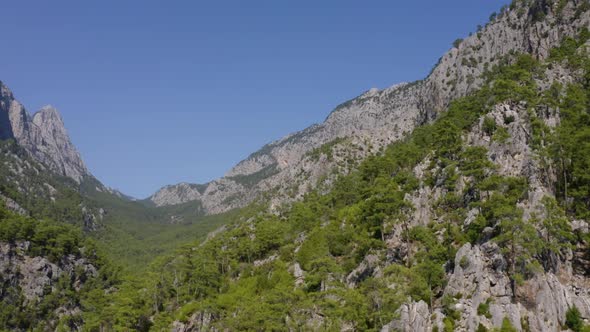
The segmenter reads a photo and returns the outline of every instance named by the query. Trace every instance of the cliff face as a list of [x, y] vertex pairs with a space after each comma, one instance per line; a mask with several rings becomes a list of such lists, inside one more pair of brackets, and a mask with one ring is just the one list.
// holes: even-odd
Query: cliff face
[[185, 185], [169, 186], [149, 198], [158, 206], [178, 204], [191, 200], [200, 200], [207, 214], [213, 214], [244, 206], [259, 197], [264, 192], [271, 190], [275, 192], [272, 202], [276, 204], [298, 198], [336, 167], [341, 172], [346, 172], [354, 163], [382, 147], [403, 137], [417, 126], [433, 119], [454, 99], [465, 95], [481, 86], [484, 72], [500, 62], [506, 55], [514, 53], [528, 53], [539, 59], [546, 58], [550, 49], [558, 45], [564, 37], [574, 35], [579, 28], [589, 26], [590, 13], [583, 8], [584, 1], [567, 1], [564, 6], [540, 0], [532, 6], [523, 2], [516, 2], [502, 11], [484, 28], [464, 40], [445, 54], [426, 79], [408, 84], [399, 84], [383, 90], [371, 90], [337, 107], [322, 124], [315, 125], [267, 145], [228, 171], [225, 176], [206, 184], [204, 191], [187, 195]]
[[90, 174], [85, 165], [80, 155], [70, 140], [61, 117], [57, 110], [50, 106], [45, 106], [32, 116], [28, 114], [23, 105], [17, 101], [12, 92], [0, 81], [0, 139], [13, 139], [22, 147], [27, 150], [33, 158], [49, 167], [55, 173], [71, 178], [79, 184], [85, 176]]
[[[32, 256], [28, 253], [30, 245], [28, 241], [20, 241], [14, 244], [8, 243], [0, 243], [0, 267], [5, 288], [8, 285], [22, 292], [24, 305], [33, 305], [41, 301], [44, 296], [52, 292], [57, 286], [58, 279], [65, 277], [70, 281], [76, 290], [80, 290], [83, 285], [85, 280], [98, 277], [98, 269], [85, 259], [71, 255], [62, 258], [60, 262], [54, 263], [42, 256]], [[70, 308], [70, 310], [75, 310], [75, 308]]]

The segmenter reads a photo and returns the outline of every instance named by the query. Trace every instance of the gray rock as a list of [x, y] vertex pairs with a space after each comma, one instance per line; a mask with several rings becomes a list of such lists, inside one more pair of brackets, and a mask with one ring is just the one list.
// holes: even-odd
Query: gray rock
[[431, 331], [430, 312], [428, 306], [423, 300], [419, 302], [413, 302], [402, 305], [398, 312], [400, 318], [384, 326], [381, 330], [381, 332], [399, 331], [404, 332], [424, 332]]
[[78, 152], [70, 140], [61, 117], [57, 110], [51, 106], [45, 106], [31, 117], [24, 107], [17, 101], [12, 93], [1, 81], [0, 83], [0, 138], [12, 138], [36, 160], [46, 165], [55, 173], [69, 177], [78, 183], [82, 182], [83, 177], [90, 174]]
[[[483, 84], [482, 73], [496, 64], [505, 56], [514, 52], [528, 53], [537, 58], [544, 58], [548, 56], [549, 49], [559, 44], [564, 36], [574, 36], [579, 27], [588, 27], [590, 19], [588, 10], [576, 16], [575, 2], [569, 0], [559, 16], [550, 8], [542, 21], [534, 22], [528, 14], [519, 15], [519, 4], [513, 10], [509, 9], [479, 32], [465, 39], [457, 48], [453, 48], [444, 55], [427, 78], [419, 82], [399, 84], [383, 90], [372, 89], [357, 97], [336, 107], [323, 122], [268, 144], [228, 171], [224, 177], [206, 184], [206, 189], [199, 194], [186, 192], [186, 184], [165, 187], [149, 198], [157, 205], [171, 205], [193, 200], [201, 201], [206, 214], [218, 213], [244, 206], [259, 198], [265, 192], [272, 189], [276, 193], [271, 201], [273, 207], [300, 198], [308, 189], [316, 186], [318, 181], [332, 169], [339, 166], [338, 152], [334, 158], [309, 159], [309, 152], [338, 138], [348, 138], [350, 145], [339, 144], [337, 149], [358, 161], [369, 153], [401, 138], [417, 126], [433, 119], [454, 99], [466, 95]], [[529, 160], [521, 155], [511, 159], [504, 170], [506, 174], [517, 172], [516, 168], [527, 164]], [[512, 134], [526, 135], [516, 128], [510, 130]], [[518, 114], [515, 110], [509, 109], [506, 114]]]
[[29, 215], [28, 211], [21, 207], [17, 202], [10, 198], [6, 196], [4, 196], [0, 191], [0, 201], [2, 201], [8, 210], [12, 211], [20, 215], [26, 216]]
[[349, 287], [353, 287], [358, 283], [367, 278], [370, 277], [379, 272], [380, 257], [370, 254], [365, 257], [358, 267], [353, 270], [346, 278], [346, 282]]

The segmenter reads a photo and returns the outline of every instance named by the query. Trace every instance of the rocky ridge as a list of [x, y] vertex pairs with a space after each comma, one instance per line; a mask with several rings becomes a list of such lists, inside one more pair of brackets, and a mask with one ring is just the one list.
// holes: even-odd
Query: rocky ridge
[[[340, 105], [323, 122], [269, 144], [229, 170], [224, 177], [203, 185], [204, 191], [187, 191], [187, 184], [167, 186], [148, 198], [157, 206], [178, 204], [193, 200], [200, 201], [206, 213], [213, 214], [244, 206], [270, 190], [274, 192], [272, 203], [276, 205], [301, 197], [309, 188], [313, 187], [335, 168], [340, 172], [344, 172], [357, 161], [411, 132], [415, 127], [431, 120], [454, 99], [465, 95], [481, 86], [484, 72], [503, 60], [505, 56], [515, 53], [528, 53], [539, 59], [547, 58], [550, 48], [558, 45], [564, 37], [575, 35], [579, 28], [589, 26], [590, 13], [580, 9], [584, 1], [568, 1], [563, 8], [556, 3], [540, 1], [533, 6], [518, 2], [504, 8], [489, 24], [460, 42], [443, 56], [426, 79], [412, 83], [399, 84], [383, 90], [372, 89], [356, 98]], [[320, 158], [311, 158], [315, 150], [321, 150]], [[347, 138], [345, 145], [341, 143], [342, 138]], [[332, 149], [321, 149], [328, 146]]]

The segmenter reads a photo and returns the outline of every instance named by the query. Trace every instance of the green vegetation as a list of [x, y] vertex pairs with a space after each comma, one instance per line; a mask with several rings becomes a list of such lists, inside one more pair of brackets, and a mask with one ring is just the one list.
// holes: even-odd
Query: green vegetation
[[[484, 147], [465, 146], [462, 134], [483, 120], [482, 128], [487, 134], [496, 136], [515, 120], [507, 117], [501, 126], [486, 119], [486, 114], [496, 103], [526, 101], [532, 106], [542, 101], [534, 80], [543, 76], [542, 65], [528, 56], [515, 56], [512, 61], [491, 70], [487, 77], [488, 83], [479, 91], [453, 102], [436, 122], [418, 128], [404, 140], [388, 147], [382, 154], [369, 157], [348, 175], [339, 177], [327, 193], [312, 191], [302, 200], [274, 215], [267, 213], [265, 208], [237, 212], [225, 231], [206, 241], [181, 248], [172, 255], [156, 261], [146, 277], [129, 280], [115, 298], [116, 307], [127, 308], [113, 313], [108, 323], [113, 329], [136, 328], [148, 317], [155, 315], [153, 330], [165, 328], [174, 320], [185, 321], [194, 314], [208, 316], [216, 328], [232, 330], [306, 328], [313, 317], [323, 317], [316, 323], [327, 329], [338, 329], [344, 323], [360, 330], [376, 330], [395, 317], [395, 311], [408, 297], [427, 302], [430, 307], [443, 306], [445, 317], [444, 330], [453, 330], [459, 315], [453, 308], [453, 298], [439, 298], [446, 281], [445, 266], [453, 262], [457, 248], [467, 242], [477, 243], [484, 240], [484, 229], [491, 229], [491, 235], [508, 262], [514, 297], [518, 295], [516, 286], [540, 270], [552, 268], [539, 264], [545, 257], [559, 255], [576, 240], [568, 236], [567, 212], [556, 201], [545, 200], [546, 218], [526, 222], [518, 205], [527, 197], [528, 183], [524, 178], [499, 176]], [[442, 187], [446, 193], [437, 203], [438, 221], [427, 221], [423, 226], [409, 226], [414, 206], [405, 198], [423, 185]], [[382, 267], [381, 277], [376, 278], [370, 273], [356, 270], [360, 263], [371, 267], [370, 260], [382, 261], [387, 252], [385, 240], [399, 230], [406, 253], [390, 257], [395, 263]], [[470, 225], [463, 226], [466, 210], [475, 208], [481, 212]], [[425, 164], [427, 176], [423, 184], [412, 171], [420, 163]], [[314, 151], [314, 155], [331, 154], [334, 142]], [[489, 317], [489, 301], [478, 306], [478, 314]], [[509, 321], [504, 321], [501, 331], [514, 330]], [[139, 295], [124, 287], [146, 290]], [[293, 271], [300, 268], [304, 277], [297, 277]], [[459, 190], [459, 178], [464, 178], [464, 186]], [[459, 263], [466, 269], [468, 259]]]
[[[484, 147], [467, 147], [462, 140], [463, 133], [478, 124], [492, 106], [499, 102], [524, 100], [534, 104], [540, 98], [534, 79], [542, 76], [541, 65], [528, 56], [516, 56], [513, 62], [493, 69], [488, 75], [488, 84], [470, 96], [454, 101], [436, 122], [417, 129], [404, 140], [388, 147], [382, 154], [368, 158], [354, 171], [337, 179], [329, 193], [311, 192], [301, 201], [275, 215], [266, 213], [264, 208], [239, 212], [226, 230], [203, 243], [190, 245], [177, 251], [171, 258], [158, 260], [148, 278], [137, 280], [147, 292], [140, 297], [130, 297], [136, 317], [155, 316], [153, 329], [165, 328], [174, 320], [186, 321], [194, 313], [211, 317], [213, 327], [231, 330], [305, 328], [315, 314], [323, 317], [318, 324], [328, 329], [337, 329], [344, 323], [360, 330], [376, 330], [394, 318], [396, 308], [408, 298], [425, 301], [432, 307], [442, 305], [446, 314], [445, 329], [452, 330], [459, 315], [452, 308], [453, 299], [438, 297], [446, 281], [445, 265], [453, 261], [457, 248], [468, 241], [476, 243], [483, 240], [484, 228], [492, 229], [491, 235], [500, 247], [508, 263], [515, 297], [517, 285], [542, 268], [538, 262], [543, 255], [554, 255], [571, 245], [572, 239], [564, 235], [567, 230], [564, 211], [554, 202], [546, 201], [547, 217], [535, 224], [524, 220], [519, 204], [527, 196], [528, 184], [524, 178], [499, 176]], [[409, 226], [414, 206], [405, 198], [422, 184], [412, 171], [419, 163], [426, 163], [427, 184], [444, 188], [447, 194], [437, 202], [438, 222], [431, 221], [422, 226]], [[376, 278], [356, 268], [362, 263], [370, 267], [371, 256], [380, 262], [386, 253], [385, 240], [396, 230], [401, 230], [402, 245], [408, 253], [391, 258], [399, 263], [382, 267], [382, 277]], [[462, 226], [466, 210], [476, 208], [481, 212], [469, 226]], [[112, 320], [113, 328], [131, 327], [125, 315]], [[504, 126], [492, 126], [484, 117], [484, 131], [497, 133]], [[478, 314], [489, 316], [489, 301], [478, 307]], [[329, 154], [333, 147], [326, 145], [315, 154]], [[459, 177], [466, 178], [464, 188], [458, 189]], [[507, 320], [502, 327], [503, 332], [513, 328]], [[298, 279], [293, 272], [298, 267], [304, 276]], [[536, 226], [548, 230], [541, 234]], [[505, 125], [516, 120], [507, 118]]]
[[272, 164], [268, 165], [254, 173], [246, 175], [237, 175], [229, 177], [229, 178], [246, 187], [252, 187], [262, 180], [271, 176], [279, 172], [276, 162]]
[[504, 318], [502, 322], [502, 323], [501, 327], [499, 331], [502, 332], [516, 332], [518, 331], [512, 324], [508, 318]]
[[[13, 140], [0, 141], [0, 165], [14, 165], [10, 167], [0, 167], [0, 193], [11, 198], [17, 202], [34, 217], [39, 216], [81, 225], [84, 218], [80, 206], [84, 204], [84, 198], [74, 189], [76, 185], [73, 180], [46, 172], [45, 167], [34, 161], [26, 154], [25, 150], [17, 146]], [[53, 200], [47, 200], [50, 196]]]
[[307, 153], [310, 159], [315, 161], [319, 160], [320, 156], [325, 155], [328, 160], [332, 162], [334, 155], [333, 149], [338, 145], [348, 142], [349, 140], [345, 138], [337, 138], [324, 144], [319, 147], [314, 149]]
[[576, 306], [573, 306], [568, 309], [566, 313], [566, 319], [565, 326], [571, 330], [575, 332], [590, 332], [590, 325], [585, 324], [583, 319], [579, 310]]
[[482, 125], [482, 129], [488, 136], [492, 136], [496, 130], [497, 128], [496, 122], [494, 118], [492, 117], [487, 116], [483, 118], [485, 119], [484, 120]]
[[[590, 66], [587, 57], [577, 51], [588, 37], [584, 29], [578, 39], [566, 39], [563, 46], [551, 52], [550, 63], [542, 64], [530, 56], [511, 54], [486, 73], [482, 88], [454, 101], [434, 122], [423, 125], [376, 155], [370, 156], [347, 174], [336, 176], [329, 190], [312, 190], [302, 199], [271, 214], [264, 203], [218, 216], [204, 217], [198, 202], [163, 208], [149, 207], [94, 190], [92, 181], [84, 183], [79, 193], [71, 183], [38, 176], [37, 171], [26, 169], [27, 186], [39, 191], [48, 185], [59, 188], [55, 203], [40, 202], [42, 194], [26, 195], [8, 181], [0, 187], [2, 192], [24, 204], [33, 217], [21, 217], [0, 209], [0, 240], [11, 245], [29, 240], [27, 255], [46, 258], [57, 264], [64, 264], [64, 257], [85, 258], [99, 269], [98, 277], [87, 278], [79, 290], [73, 283], [81, 274], [61, 278], [37, 306], [27, 305], [19, 288], [4, 286], [0, 322], [4, 328], [42, 329], [51, 318], [70, 326], [83, 324], [86, 331], [118, 330], [167, 330], [173, 321], [187, 322], [194, 315], [218, 330], [337, 330], [347, 327], [355, 330], [376, 331], [396, 317], [396, 310], [409, 299], [426, 302], [431, 310], [440, 309], [444, 315], [443, 331], [453, 331], [462, 315], [455, 305], [465, 294], [443, 295], [448, 273], [454, 270], [457, 250], [466, 243], [477, 244], [493, 240], [506, 262], [514, 300], [519, 300], [518, 286], [540, 271], [554, 271], [557, 260], [579, 246], [587, 250], [587, 243], [573, 236], [569, 219], [590, 217], [590, 112]], [[546, 174], [555, 175], [541, 179], [558, 194], [556, 198], [544, 197], [542, 214], [528, 216], [521, 206], [529, 197], [529, 180], [523, 177], [501, 175], [493, 162], [494, 154], [482, 146], [469, 146], [463, 139], [476, 128], [493, 138], [492, 148], [502, 147], [511, 137], [517, 124], [523, 126]], [[101, 228], [94, 233], [110, 256], [124, 266], [121, 270], [108, 263], [98, 246], [80, 231], [81, 207], [109, 206]], [[559, 63], [583, 71], [583, 78], [564, 87], [556, 84], [545, 92], [536, 83], [550, 66]], [[488, 114], [498, 104], [524, 105], [530, 128], [508, 115], [498, 122]], [[416, 220], [413, 199], [421, 188], [433, 193], [433, 218]], [[273, 164], [251, 175], [232, 177], [240, 184], [250, 187], [277, 170]], [[311, 151], [309, 158], [333, 157], [334, 147], [347, 141], [338, 139]], [[573, 306], [566, 314], [566, 326], [575, 331], [584, 331], [579, 310]], [[559, 107], [560, 122], [553, 128], [545, 124], [549, 107]], [[54, 312], [62, 306], [81, 308], [80, 314], [59, 318]], [[13, 143], [4, 143], [2, 159], [22, 154]], [[491, 298], [477, 306], [477, 314], [490, 318]], [[498, 331], [516, 331], [507, 317]], [[469, 269], [470, 257], [460, 257], [459, 267]], [[13, 171], [2, 168], [0, 176], [13, 177]], [[205, 235], [223, 225], [223, 230], [212, 236]], [[477, 331], [488, 330], [480, 324]]]
[[[9, 244], [13, 259], [17, 260], [22, 255], [33, 257], [43, 257], [63, 269], [75, 267], [69, 272], [64, 272], [58, 279], [54, 286], [44, 289], [44, 295], [38, 303], [28, 301], [18, 283], [20, 271], [11, 271], [11, 266], [7, 265], [2, 275], [3, 283], [1, 287], [2, 298], [0, 308], [0, 328], [5, 329], [39, 330], [61, 328], [78, 325], [84, 322], [90, 323], [97, 314], [95, 310], [100, 303], [107, 304], [105, 290], [116, 284], [118, 272], [104, 258], [94, 242], [82, 235], [76, 227], [52, 221], [41, 221], [16, 215], [0, 207], [0, 241]], [[96, 275], [87, 272], [82, 265], [74, 266], [74, 261], [83, 260], [98, 270]], [[59, 309], [72, 310], [72, 313], [58, 314]], [[82, 311], [73, 310], [78, 308]]]
[[556, 84], [548, 93], [556, 99], [552, 104], [560, 109], [560, 124], [553, 132], [542, 126], [537, 126], [537, 139], [542, 147], [540, 155], [548, 157], [546, 163], [551, 163], [555, 167], [558, 178], [556, 185], [557, 195], [568, 213], [572, 213], [581, 218], [590, 218], [590, 176], [587, 171], [590, 166], [590, 147], [587, 143], [590, 139], [590, 114], [588, 108], [590, 97], [590, 59], [577, 49], [584, 44], [590, 36], [588, 29], [583, 29], [577, 39], [566, 38], [561, 47], [552, 50], [550, 60], [554, 63], [563, 63], [577, 70], [581, 70], [585, 73], [580, 81], [570, 84], [563, 88]]
[[489, 319], [492, 317], [490, 312], [489, 309], [491, 301], [491, 300], [489, 297], [486, 301], [479, 304], [477, 310], [477, 314], [480, 315], [484, 316]]
[[580, 312], [578, 308], [574, 306], [574, 307], [569, 308], [567, 312], [566, 313], [566, 326], [570, 329], [575, 332], [579, 332], [582, 331], [583, 325], [584, 325], [581, 316]]

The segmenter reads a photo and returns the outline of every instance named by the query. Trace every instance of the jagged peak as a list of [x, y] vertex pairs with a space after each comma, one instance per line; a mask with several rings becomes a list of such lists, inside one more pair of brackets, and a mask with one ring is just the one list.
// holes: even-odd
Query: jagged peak
[[38, 121], [44, 122], [48, 120], [54, 120], [58, 121], [63, 124], [63, 120], [60, 113], [59, 112], [56, 108], [51, 105], [46, 105], [42, 107], [41, 108], [41, 109], [33, 115], [33, 122], [37, 123], [36, 119], [40, 119]]
[[13, 99], [14, 97], [12, 92], [0, 79], [0, 98], [5, 98]]

